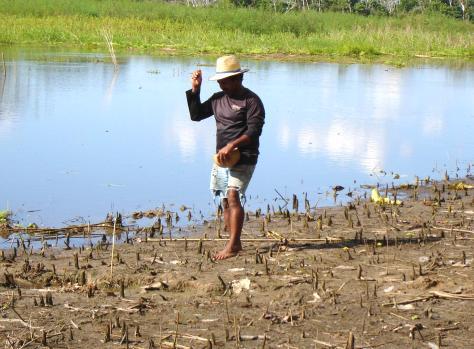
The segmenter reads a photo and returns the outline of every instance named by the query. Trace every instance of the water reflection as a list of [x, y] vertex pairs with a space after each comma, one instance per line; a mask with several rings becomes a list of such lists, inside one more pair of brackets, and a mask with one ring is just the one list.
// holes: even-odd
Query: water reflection
[[[0, 210], [9, 205], [22, 221], [46, 225], [57, 225], [79, 216], [84, 221], [99, 221], [110, 211], [130, 212], [135, 210], [175, 204], [172, 208], [184, 204], [206, 214], [214, 210], [207, 188], [208, 174], [215, 145], [215, 126], [212, 118], [195, 124], [189, 120], [184, 94], [189, 85], [189, 74], [198, 67], [204, 70], [205, 79], [213, 73], [211, 58], [120, 57], [120, 71], [116, 73], [104, 54], [89, 54], [25, 52], [20, 50], [6, 55], [8, 73], [0, 106], [0, 147], [4, 150], [0, 175]], [[260, 205], [263, 199], [273, 200], [276, 189], [285, 195], [307, 191], [311, 200], [319, 199], [325, 190], [336, 184], [349, 185], [376, 180], [371, 176], [381, 169], [397, 172], [407, 177], [443, 174], [445, 168], [452, 170], [473, 161], [474, 142], [470, 134], [474, 124], [474, 71], [471, 66], [423, 65], [401, 69], [378, 65], [355, 65], [316, 63], [288, 63], [257, 61], [244, 61], [251, 70], [245, 77], [244, 83], [260, 95], [265, 104], [267, 117], [261, 142], [261, 158], [249, 190], [251, 197], [260, 197], [249, 204]], [[204, 81], [202, 96], [207, 97], [217, 90], [216, 83]]]

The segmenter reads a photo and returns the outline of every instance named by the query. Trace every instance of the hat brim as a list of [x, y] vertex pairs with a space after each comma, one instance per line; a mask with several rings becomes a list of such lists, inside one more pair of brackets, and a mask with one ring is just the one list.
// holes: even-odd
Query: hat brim
[[240, 69], [239, 71], [227, 72], [221, 73], [217, 73], [209, 78], [209, 80], [214, 81], [216, 81], [224, 79], [232, 76], [241, 74], [245, 73], [249, 71], [249, 69]]

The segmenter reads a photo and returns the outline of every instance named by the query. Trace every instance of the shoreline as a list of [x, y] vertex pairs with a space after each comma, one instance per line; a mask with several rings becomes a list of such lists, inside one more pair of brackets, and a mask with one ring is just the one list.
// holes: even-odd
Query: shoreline
[[[47, 240], [62, 240], [67, 237], [76, 238], [96, 237], [109, 236], [114, 232], [118, 235], [127, 233], [130, 237], [144, 235], [150, 239], [160, 235], [162, 240], [181, 240], [187, 237], [196, 238], [207, 227], [212, 227], [218, 217], [216, 211], [198, 219], [192, 214], [197, 214], [192, 207], [183, 205], [168, 209], [164, 206], [130, 212], [107, 212], [103, 221], [90, 222], [77, 224], [65, 224], [61, 226], [40, 226], [33, 222], [26, 226], [14, 219], [15, 213], [8, 210], [0, 211], [0, 238], [7, 240], [14, 234], [24, 237], [31, 236]], [[469, 174], [465, 177], [455, 179], [436, 179], [428, 177], [424, 179], [416, 179], [415, 183], [399, 183], [395, 185], [392, 180], [391, 187], [388, 183], [366, 184], [360, 184], [348, 193], [344, 192], [345, 188], [325, 192], [324, 198], [325, 205], [318, 206], [319, 199], [313, 208], [310, 202], [304, 202], [305, 198], [299, 198], [293, 193], [293, 204], [290, 197], [285, 198], [278, 192], [276, 197], [271, 199], [264, 199], [260, 204], [267, 207], [261, 207], [255, 202], [249, 205], [255, 209], [245, 208], [245, 221], [249, 221], [250, 216], [263, 217], [267, 214], [281, 216], [296, 214], [295, 205], [298, 215], [304, 215], [302, 206], [311, 207], [315, 216], [317, 211], [336, 210], [356, 202], [367, 201], [371, 202], [371, 190], [377, 189], [380, 195], [385, 197], [389, 195], [393, 198], [393, 193], [403, 201], [412, 199], [408, 190], [415, 186], [423, 189], [431, 183], [435, 185], [440, 183], [473, 182], [474, 176]], [[281, 200], [282, 206], [263, 202]], [[337, 201], [338, 196], [344, 196], [344, 201]], [[221, 226], [217, 227], [222, 231]]]
[[[323, 54], [285, 53], [252, 53], [245, 52], [238, 53], [239, 57], [254, 60], [300, 63], [326, 63], [349, 64], [384, 64], [401, 68], [406, 66], [409, 67], [421, 64], [453, 64], [457, 63], [461, 64], [474, 65], [474, 56], [456, 55], [450, 56], [434, 55], [434, 56], [418, 54], [412, 55], [398, 55], [387, 53], [381, 53], [376, 55], [328, 53]], [[105, 44], [97, 44], [96, 46], [84, 45], [52, 44], [43, 44], [35, 42], [31, 43], [0, 44], [0, 51], [7, 52], [11, 50], [42, 51], [48, 52], [55, 51], [59, 54], [62, 52], [72, 52], [80, 54], [98, 54], [107, 57], [107, 63], [113, 64], [109, 53]], [[170, 47], [158, 47], [154, 49], [146, 49], [134, 47], [124, 48], [113, 46], [120, 65], [120, 56], [129, 56], [134, 55], [156, 57], [204, 57], [215, 58], [224, 53], [219, 51], [213, 52], [205, 52], [182, 50]], [[4, 59], [9, 59], [6, 55]]]
[[[364, 56], [336, 55], [332, 54], [320, 55], [296, 54], [277, 54], [273, 53], [263, 54], [257, 54], [241, 53], [239, 58], [260, 61], [291, 63], [336, 64], [348, 65], [357, 64], [365, 65], [378, 64], [396, 68], [408, 68], [426, 65], [441, 66], [447, 65], [463, 69], [470, 69], [474, 68], [474, 57], [441, 57], [420, 56], [416, 57], [388, 55]], [[74, 53], [78, 55], [88, 55], [95, 54], [101, 57], [84, 57], [84, 59], [97, 63], [109, 64], [113, 67], [113, 61], [105, 46], [101, 47], [53, 45], [43, 45], [43, 46], [23, 44], [8, 45], [0, 44], [0, 53], [4, 52], [4, 58], [7, 63], [16, 59], [14, 55], [9, 55], [9, 52], [31, 52], [40, 54], [43, 52], [54, 55], [46, 57], [38, 57], [33, 59], [50, 62], [62, 62], [65, 58], [61, 58], [61, 54], [70, 53]], [[127, 49], [115, 48], [115, 54], [119, 67], [121, 64], [121, 58], [135, 55], [140, 56], [164, 58], [176, 57], [183, 58], [205, 58], [214, 59], [220, 55], [219, 53], [207, 53], [199, 52], [191, 53], [173, 49], [171, 50], [164, 48], [157, 50], [147, 50], [132, 48]], [[71, 60], [68, 56], [67, 61]]]

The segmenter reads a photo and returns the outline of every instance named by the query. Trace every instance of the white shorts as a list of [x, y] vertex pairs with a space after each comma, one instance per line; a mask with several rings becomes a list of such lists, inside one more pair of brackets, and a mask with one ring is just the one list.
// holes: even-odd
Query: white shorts
[[243, 164], [237, 165], [231, 168], [223, 168], [214, 164], [211, 170], [210, 183], [210, 189], [214, 197], [218, 197], [221, 199], [227, 198], [227, 191], [230, 189], [234, 189], [238, 191], [240, 195], [241, 202], [244, 203], [245, 199], [245, 193], [254, 172], [256, 165], [249, 165]]

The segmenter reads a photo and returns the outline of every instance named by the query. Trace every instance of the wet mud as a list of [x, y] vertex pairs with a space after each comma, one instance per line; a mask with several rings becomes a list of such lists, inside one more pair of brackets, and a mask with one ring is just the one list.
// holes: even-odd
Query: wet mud
[[[34, 250], [25, 238], [13, 240], [11, 248], [0, 251], [0, 337], [2, 347], [10, 348], [310, 348], [474, 348], [474, 274], [473, 270], [474, 238], [474, 191], [472, 178], [464, 178], [460, 187], [460, 181], [421, 182], [397, 188], [379, 188], [380, 196], [403, 198], [403, 205], [370, 201], [370, 195], [355, 197], [345, 206], [315, 208], [303, 198], [296, 197], [283, 208], [266, 207], [247, 215], [242, 238], [244, 249], [237, 257], [217, 262], [212, 256], [225, 245], [226, 235], [220, 217], [190, 230], [187, 239], [167, 236], [165, 227], [177, 217], [163, 212], [163, 224], [143, 228], [132, 234], [129, 227], [113, 218], [101, 224], [46, 231], [32, 227], [29, 232], [37, 239], [43, 234], [66, 234], [67, 238], [55, 247], [47, 238]], [[70, 241], [74, 235], [98, 237], [79, 246]], [[121, 235], [121, 243], [113, 244], [114, 232]], [[4, 222], [2, 230], [11, 233], [13, 228]], [[134, 213], [134, 218], [141, 218], [140, 213]]]

